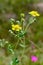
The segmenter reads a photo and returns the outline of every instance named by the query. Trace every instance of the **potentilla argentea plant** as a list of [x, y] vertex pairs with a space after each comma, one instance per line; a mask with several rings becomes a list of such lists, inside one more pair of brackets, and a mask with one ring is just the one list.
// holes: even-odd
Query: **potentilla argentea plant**
[[[9, 30], [10, 34], [14, 36], [12, 37], [15, 37], [16, 42], [13, 44], [15, 44], [14, 49], [15, 51], [18, 47], [18, 46], [22, 48], [22, 53], [21, 54], [23, 57], [26, 51], [27, 46], [26, 41], [30, 39], [27, 39], [26, 34], [27, 36], [29, 26], [33, 23], [35, 22], [36, 18], [37, 17], [41, 15], [36, 11], [30, 11], [32, 12], [28, 12], [28, 17], [29, 15], [28, 21], [25, 20], [25, 16], [27, 16], [23, 13], [20, 14], [20, 20], [16, 20], [12, 18], [10, 20], [11, 26]], [[38, 61], [36, 56], [32, 55], [31, 58], [32, 63], [33, 62], [37, 62]], [[13, 61], [10, 62], [12, 62], [11, 65], [17, 65], [18, 61], [17, 64], [15, 60], [14, 62], [15, 58]], [[14, 53], [16, 56], [16, 51]], [[25, 23], [26, 23], [26, 24], [25, 25]], [[29, 35], [29, 34], [28, 33], [28, 35]]]

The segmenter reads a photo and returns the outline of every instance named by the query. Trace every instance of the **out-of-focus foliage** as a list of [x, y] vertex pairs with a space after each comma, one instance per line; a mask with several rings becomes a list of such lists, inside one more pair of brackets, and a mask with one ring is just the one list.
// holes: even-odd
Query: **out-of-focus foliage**
[[31, 4], [35, 2], [39, 2], [39, 0], [22, 0], [24, 1], [20, 0], [0, 0], [0, 13], [13, 12], [11, 11], [18, 13], [16, 12], [20, 12], [24, 9], [27, 10], [25, 8], [29, 5], [27, 4]]
[[[22, 0], [24, 1], [20, 0], [0, 0], [0, 13], [13, 12], [11, 11], [18, 13], [16, 12], [21, 12], [22, 11], [24, 7], [26, 7], [29, 2], [30, 2], [31, 4], [32, 0]], [[22, 8], [22, 9], [21, 10], [21, 8]]]

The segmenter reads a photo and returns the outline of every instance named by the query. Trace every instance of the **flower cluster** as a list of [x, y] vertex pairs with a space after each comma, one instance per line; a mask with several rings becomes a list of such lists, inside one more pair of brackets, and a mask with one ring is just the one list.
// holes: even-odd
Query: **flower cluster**
[[29, 12], [29, 14], [35, 17], [37, 16], [41, 16], [40, 15], [37, 11], [33, 11]]
[[20, 25], [16, 24], [17, 25], [12, 24], [12, 30], [16, 31], [20, 31], [22, 28]]

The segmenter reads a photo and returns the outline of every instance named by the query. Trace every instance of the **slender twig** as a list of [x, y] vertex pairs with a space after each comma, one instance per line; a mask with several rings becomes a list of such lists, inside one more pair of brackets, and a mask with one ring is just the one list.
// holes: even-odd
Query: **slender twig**
[[25, 29], [26, 32], [30, 24], [28, 23]]
[[43, 52], [40, 47], [37, 46], [34, 42], [29, 40], [29, 42], [35, 45], [35, 47], [37, 47], [40, 52]]
[[19, 43], [19, 38], [16, 44], [15, 49], [16, 49]]

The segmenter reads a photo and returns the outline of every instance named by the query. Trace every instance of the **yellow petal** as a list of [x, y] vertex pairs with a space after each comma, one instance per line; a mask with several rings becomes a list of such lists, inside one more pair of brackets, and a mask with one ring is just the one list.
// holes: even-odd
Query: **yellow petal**
[[31, 14], [33, 16], [40, 16], [40, 14], [36, 11], [32, 11], [28, 13]]

